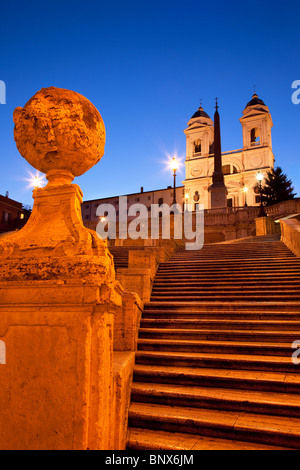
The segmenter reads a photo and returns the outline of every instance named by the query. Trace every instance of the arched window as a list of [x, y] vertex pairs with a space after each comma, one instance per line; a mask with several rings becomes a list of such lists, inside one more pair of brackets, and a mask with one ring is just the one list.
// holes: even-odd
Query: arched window
[[201, 141], [202, 140], [198, 139], [194, 141], [194, 153], [197, 154], [197, 153], [201, 154]]
[[231, 172], [231, 166], [229, 165], [225, 165], [222, 167], [222, 171], [224, 175], [229, 175]]
[[259, 128], [253, 128], [251, 131], [251, 145], [258, 145], [260, 142], [260, 132]]
[[238, 172], [238, 169], [233, 165], [227, 164], [229, 165], [225, 165], [222, 167], [222, 171], [224, 175], [235, 174], [239, 173]]

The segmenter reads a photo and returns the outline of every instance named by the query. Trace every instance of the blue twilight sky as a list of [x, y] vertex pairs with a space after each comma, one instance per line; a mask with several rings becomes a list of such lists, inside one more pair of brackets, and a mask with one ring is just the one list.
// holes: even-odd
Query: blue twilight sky
[[[163, 188], [172, 183], [171, 171], [165, 169], [168, 154], [185, 158], [185, 136], [183, 132], [189, 119], [197, 109], [201, 98], [206, 112], [213, 118], [215, 97], [219, 97], [223, 151], [242, 148], [242, 133], [239, 119], [246, 104], [251, 98], [254, 88], [270, 109], [273, 119], [273, 146], [276, 162], [293, 181], [296, 190], [300, 195], [299, 144], [300, 105], [292, 104], [292, 83], [300, 78], [299, 48], [300, 30], [300, 0], [280, 2], [259, 0], [245, 1], [156, 0], [98, 1], [17, 1], [1, 2], [0, 57], [0, 79], [7, 83], [6, 105], [0, 105], [0, 194], [9, 191], [10, 197], [26, 204], [32, 204], [32, 189], [27, 188], [28, 171], [35, 172], [19, 154], [14, 143], [12, 114], [15, 107], [24, 105], [34, 93], [43, 87], [53, 86], [75, 90], [85, 96], [99, 109], [106, 127], [107, 135], [105, 155], [99, 164], [83, 176], [75, 180], [82, 188], [85, 200], [140, 191], [141, 185], [146, 190]], [[179, 181], [184, 180], [184, 164], [179, 174]]]

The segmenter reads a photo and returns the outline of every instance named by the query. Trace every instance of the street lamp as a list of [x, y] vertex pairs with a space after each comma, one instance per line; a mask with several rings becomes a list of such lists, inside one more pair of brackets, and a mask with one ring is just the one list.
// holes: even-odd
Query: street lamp
[[260, 196], [260, 211], [258, 215], [258, 217], [266, 217], [267, 215], [264, 208], [263, 204], [262, 191], [262, 182], [264, 178], [263, 174], [260, 171], [256, 176], [256, 178], [259, 184]]
[[184, 198], [185, 196], [185, 210], [188, 210], [189, 198], [189, 193], [186, 192]]
[[42, 177], [38, 175], [34, 176], [33, 175], [32, 181], [32, 185], [36, 190], [36, 188], [40, 188], [42, 185], [43, 181], [43, 177]]
[[170, 166], [173, 171], [174, 182], [173, 189], [173, 204], [176, 204], [176, 172], [178, 168], [179, 164], [178, 160], [174, 157], [173, 158], [170, 162]]
[[245, 186], [244, 185], [243, 189], [245, 201], [244, 206], [246, 207], [248, 206], [247, 201], [247, 193], [249, 190], [249, 188]]

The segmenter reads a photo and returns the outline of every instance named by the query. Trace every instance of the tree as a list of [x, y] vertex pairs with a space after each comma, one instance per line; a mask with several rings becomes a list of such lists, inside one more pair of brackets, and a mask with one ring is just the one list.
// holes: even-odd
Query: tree
[[293, 188], [292, 183], [283, 172], [281, 167], [278, 167], [268, 172], [266, 177], [265, 182], [262, 188], [262, 195], [263, 203], [268, 206], [282, 202], [288, 200], [293, 199], [296, 195]]

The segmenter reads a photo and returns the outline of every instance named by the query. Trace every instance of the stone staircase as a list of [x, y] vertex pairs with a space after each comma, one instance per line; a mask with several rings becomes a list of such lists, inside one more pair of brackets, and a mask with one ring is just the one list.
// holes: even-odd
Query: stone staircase
[[146, 304], [141, 323], [129, 414], [128, 449], [166, 450], [237, 449], [300, 449], [300, 366], [292, 363], [292, 343], [300, 338], [300, 261], [275, 237], [264, 237], [257, 241], [245, 240], [241, 243], [208, 245], [199, 251], [188, 251], [175, 254], [168, 262], [161, 264], [157, 273], [150, 303]]
[[132, 250], [136, 251], [137, 250], [141, 250], [145, 249], [143, 247], [133, 246], [118, 246], [114, 247], [109, 247], [109, 250], [113, 256], [114, 260], [115, 269], [124, 268], [128, 268], [129, 251]]

